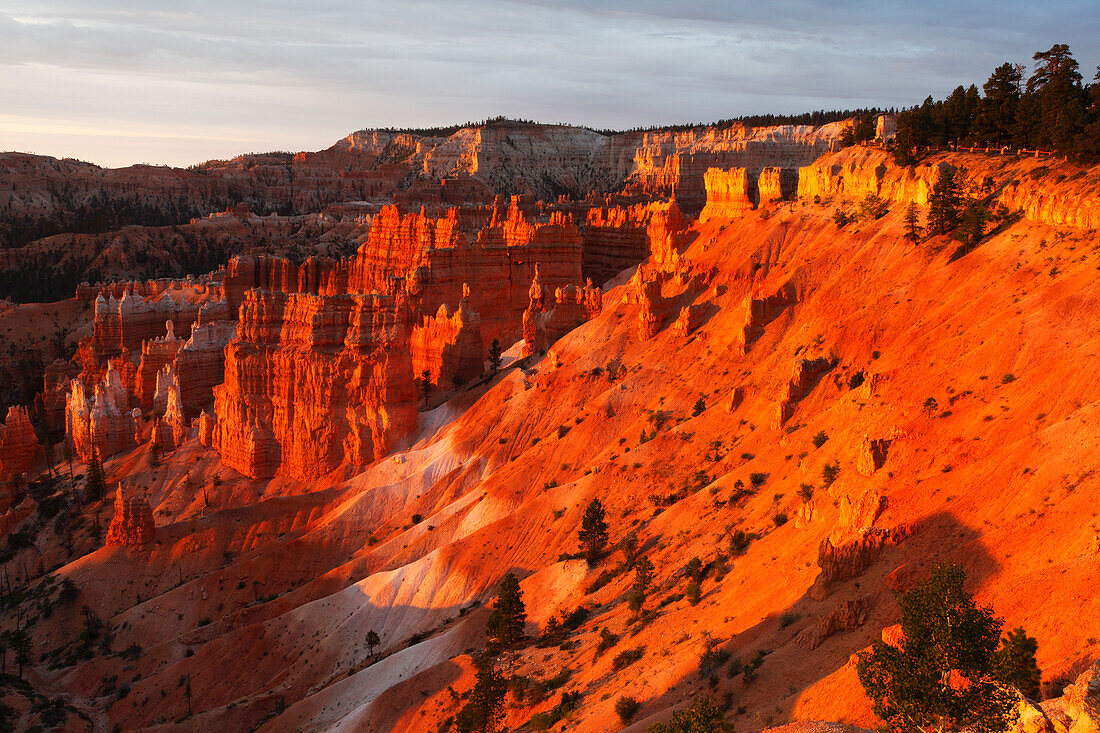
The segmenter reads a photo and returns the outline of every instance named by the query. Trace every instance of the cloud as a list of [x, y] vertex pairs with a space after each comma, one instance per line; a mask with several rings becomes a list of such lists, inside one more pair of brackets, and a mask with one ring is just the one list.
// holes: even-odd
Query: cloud
[[[916, 103], [929, 94], [943, 96], [958, 83], [981, 83], [1001, 60], [1027, 62], [1034, 51], [1064, 41], [1077, 51], [1083, 68], [1093, 68], [1096, 48], [1089, 31], [1100, 24], [1100, 11], [1094, 3], [948, 2], [781, 0], [774, 2], [615, 0], [470, 0], [460, 3], [427, 0], [301, 3], [272, 1], [247, 3], [97, 0], [10, 0], [0, 15], [0, 97], [13, 100], [0, 120], [0, 147], [68, 144], [63, 152], [115, 164], [147, 159], [189, 164], [233, 144], [246, 150], [323, 147], [352, 130], [370, 126], [443, 124], [501, 114], [606, 127], [721, 118], [750, 113]], [[41, 120], [65, 121], [85, 135], [33, 137]], [[178, 140], [158, 146], [158, 135], [134, 135], [134, 129], [178, 131]], [[115, 130], [110, 155], [97, 153]], [[119, 158], [129, 135], [134, 154]]]

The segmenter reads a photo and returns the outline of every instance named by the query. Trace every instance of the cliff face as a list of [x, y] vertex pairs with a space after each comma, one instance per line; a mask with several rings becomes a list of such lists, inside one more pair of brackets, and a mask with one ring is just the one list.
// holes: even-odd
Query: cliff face
[[638, 148], [628, 186], [648, 196], [674, 196], [678, 204], [691, 215], [699, 212], [707, 201], [705, 181], [706, 172], [710, 169], [744, 168], [748, 179], [755, 182], [764, 169], [775, 168], [795, 169], [809, 164], [823, 154], [835, 148], [846, 123], [837, 123], [817, 128], [806, 126], [780, 126], [765, 128], [746, 128], [738, 126], [723, 129], [703, 128], [680, 132], [663, 132], [647, 133]]
[[570, 217], [556, 212], [544, 222], [530, 222], [516, 199], [511, 202], [506, 213], [499, 212], [485, 225], [470, 230], [460, 222], [458, 210], [451, 209], [437, 219], [422, 212], [401, 215], [395, 207], [388, 207], [374, 219], [369, 238], [361, 247], [350, 265], [349, 292], [406, 292], [416, 319], [434, 316], [442, 305], [460, 301], [465, 283], [476, 283], [469, 296], [470, 308], [481, 315], [481, 334], [486, 344], [497, 338], [503, 343], [512, 343], [520, 336], [522, 315], [527, 305], [527, 288], [538, 265], [548, 286], [555, 287], [581, 281], [582, 246], [580, 233]]
[[10, 476], [20, 474], [32, 468], [40, 452], [38, 440], [25, 408], [12, 407], [8, 410], [5, 422], [0, 424], [0, 481], [6, 481]]
[[471, 310], [467, 288], [457, 310], [453, 314], [446, 305], [441, 306], [435, 317], [424, 317], [421, 324], [413, 327], [410, 337], [410, 345], [413, 374], [420, 379], [427, 372], [430, 382], [437, 387], [449, 390], [471, 381], [481, 375], [484, 369], [485, 351], [480, 330], [480, 316]]
[[130, 411], [127, 392], [117, 371], [112, 363], [108, 368], [103, 379], [95, 384], [92, 399], [86, 397], [84, 384], [81, 379], [72, 380], [66, 406], [66, 433], [76, 455], [81, 461], [88, 462], [97, 451], [103, 459], [134, 446], [140, 412], [137, 407]]
[[657, 248], [666, 244], [672, 236], [685, 230], [685, 220], [675, 201], [638, 204], [626, 207], [596, 207], [588, 210], [582, 232], [582, 274], [596, 283], [602, 283], [623, 270], [644, 260]]
[[1036, 223], [1085, 229], [1100, 229], [1100, 195], [1097, 191], [1097, 176], [1072, 164], [1046, 159], [1009, 157], [977, 153], [937, 154], [911, 168], [897, 167], [887, 153], [869, 148], [852, 148], [826, 156], [798, 171], [798, 198], [833, 197], [849, 201], [858, 201], [871, 194], [903, 206], [913, 203], [926, 207], [941, 166], [948, 164], [966, 169], [965, 185], [981, 193], [993, 193], [993, 201], [1007, 207], [1009, 211], [1022, 211], [1025, 218]]
[[226, 347], [224, 382], [214, 389], [216, 425], [212, 442], [225, 464], [253, 478], [268, 477], [278, 472], [300, 477], [318, 476], [345, 461], [362, 465], [381, 458], [416, 427], [416, 395], [407, 337], [407, 306], [402, 296], [361, 294], [329, 296], [275, 293], [252, 289], [242, 303], [236, 335]]

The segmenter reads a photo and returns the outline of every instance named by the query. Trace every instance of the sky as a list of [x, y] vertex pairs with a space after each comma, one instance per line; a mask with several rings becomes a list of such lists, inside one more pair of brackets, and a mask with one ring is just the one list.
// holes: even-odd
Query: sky
[[183, 165], [250, 152], [323, 149], [355, 130], [376, 127], [425, 127], [503, 116], [608, 128], [717, 120], [745, 114], [802, 112], [818, 109], [905, 106], [948, 94], [957, 84], [982, 84], [1002, 61], [1030, 64], [1033, 52], [1068, 42], [1088, 81], [1100, 60], [1100, 3], [1095, 1], [968, 0], [784, 0], [748, 3], [737, 0], [478, 0], [324, 1], [0, 0], [0, 149], [83, 159], [112, 167], [138, 163]]

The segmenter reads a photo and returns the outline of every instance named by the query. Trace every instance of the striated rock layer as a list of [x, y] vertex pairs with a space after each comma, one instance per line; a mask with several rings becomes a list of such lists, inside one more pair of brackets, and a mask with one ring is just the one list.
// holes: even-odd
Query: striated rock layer
[[416, 427], [416, 393], [407, 335], [408, 308], [403, 295], [361, 294], [327, 296], [252, 290], [245, 296], [235, 337], [226, 346], [225, 381], [214, 389], [216, 422], [211, 441], [225, 464], [253, 478], [273, 476], [277, 471], [293, 476], [314, 477], [339, 465], [343, 460], [363, 465], [383, 457]]
[[456, 311], [452, 314], [447, 305], [442, 305], [434, 317], [424, 317], [422, 323], [414, 327], [410, 335], [410, 347], [413, 373], [419, 378], [427, 372], [431, 384], [444, 389], [451, 389], [475, 379], [482, 374], [484, 365], [484, 349], [480, 329], [480, 316], [471, 310], [469, 303], [469, 291], [467, 287]]
[[11, 476], [20, 474], [32, 468], [40, 451], [38, 439], [25, 408], [12, 406], [8, 411], [5, 422], [0, 424], [0, 482]]

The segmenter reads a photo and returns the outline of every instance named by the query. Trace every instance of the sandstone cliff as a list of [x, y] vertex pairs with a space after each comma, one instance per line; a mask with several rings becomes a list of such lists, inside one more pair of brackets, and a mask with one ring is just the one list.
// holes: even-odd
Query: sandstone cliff
[[364, 465], [384, 456], [416, 427], [416, 396], [407, 335], [408, 308], [402, 295], [360, 294], [327, 296], [250, 290], [242, 303], [237, 333], [225, 349], [225, 382], [214, 388], [216, 424], [212, 442], [225, 464], [253, 478], [269, 477], [278, 472], [305, 478], [327, 472], [345, 461]]
[[41, 451], [35, 432], [25, 408], [12, 407], [8, 410], [5, 422], [0, 424], [0, 481], [4, 481], [14, 475], [18, 475], [32, 468]]

